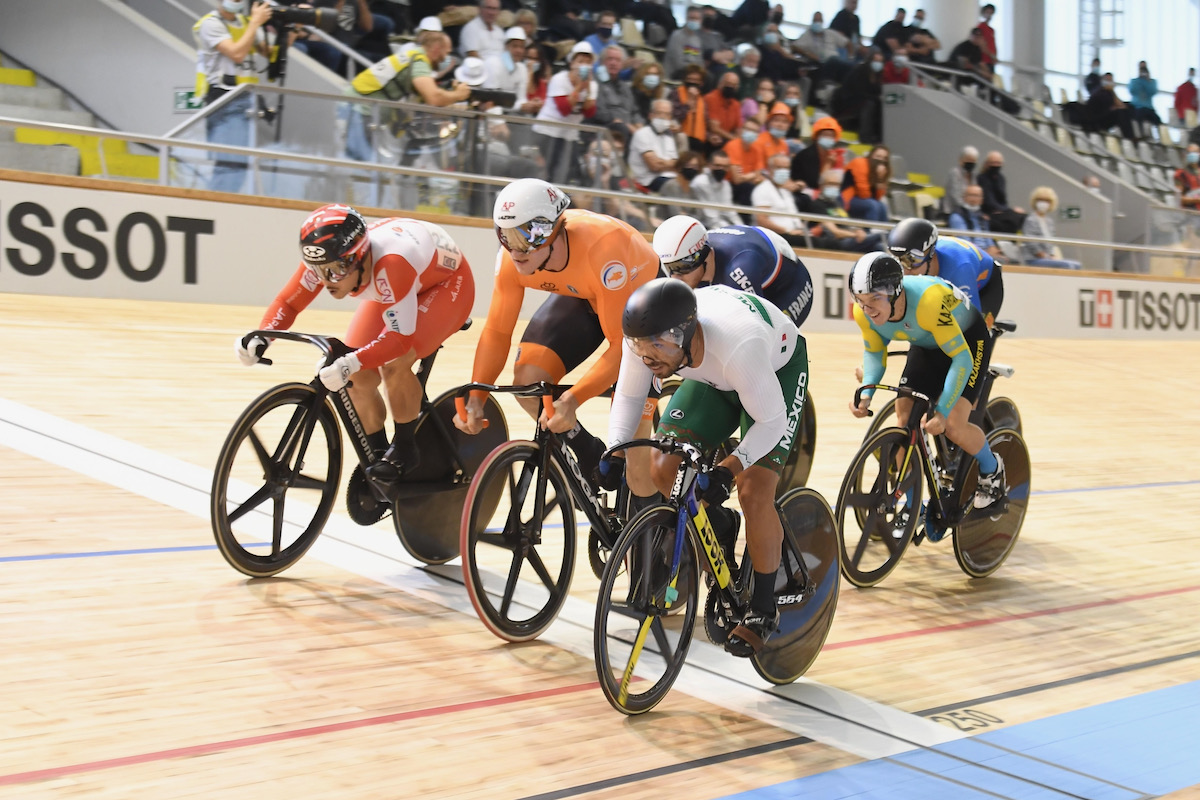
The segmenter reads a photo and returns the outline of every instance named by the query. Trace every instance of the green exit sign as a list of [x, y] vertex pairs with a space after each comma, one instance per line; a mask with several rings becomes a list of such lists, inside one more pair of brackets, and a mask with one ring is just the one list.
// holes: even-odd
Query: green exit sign
[[203, 104], [199, 99], [195, 97], [193, 90], [187, 89], [176, 89], [174, 92], [174, 110], [177, 112], [187, 112], [197, 110], [201, 108]]
[[1066, 206], [1061, 208], [1060, 213], [1060, 217], [1065, 220], [1077, 220], [1081, 219], [1081, 208], [1077, 206]]
[[884, 94], [884, 103], [892, 105], [901, 105], [905, 103], [905, 93], [901, 91], [889, 91]]

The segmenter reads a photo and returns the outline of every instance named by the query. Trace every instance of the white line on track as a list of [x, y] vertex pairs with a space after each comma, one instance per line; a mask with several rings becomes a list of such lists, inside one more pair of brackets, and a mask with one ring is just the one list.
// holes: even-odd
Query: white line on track
[[[697, 631], [689, 651], [687, 664], [672, 689], [865, 758], [881, 758], [962, 738], [960, 733], [939, 724], [805, 678], [789, 686], [771, 687], [763, 681], [747, 660], [731, 658]], [[0, 397], [0, 444], [207, 520], [212, 469], [193, 465]], [[360, 527], [335, 513], [308, 555], [364, 577], [474, 617], [474, 609], [466, 599], [457, 562], [440, 567], [424, 567], [409, 556], [394, 535]], [[539, 639], [589, 659], [592, 655], [593, 604], [569, 596], [557, 621]]]

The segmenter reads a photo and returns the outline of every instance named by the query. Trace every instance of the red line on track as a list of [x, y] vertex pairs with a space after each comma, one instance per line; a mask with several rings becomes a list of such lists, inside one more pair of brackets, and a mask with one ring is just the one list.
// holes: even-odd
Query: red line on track
[[0, 775], [0, 786], [61, 778], [67, 776], [176, 758], [191, 757], [258, 745], [399, 722], [460, 712], [500, 706], [573, 693], [599, 688], [597, 681], [558, 688], [410, 711], [273, 733], [170, 749], [123, 757], [5, 775]]
[[965, 629], [1090, 609], [1168, 596], [1200, 591], [1200, 586], [1190, 586], [1131, 596], [1101, 600], [1067, 606], [985, 619], [960, 622], [937, 627], [913, 630], [826, 644], [822, 650], [834, 650]]

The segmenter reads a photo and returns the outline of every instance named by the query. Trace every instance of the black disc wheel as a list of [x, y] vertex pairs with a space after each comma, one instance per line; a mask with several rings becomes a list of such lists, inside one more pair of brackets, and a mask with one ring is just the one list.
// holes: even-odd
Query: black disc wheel
[[833, 514], [825, 499], [813, 489], [803, 488], [790, 491], [777, 503], [785, 531], [782, 560], [776, 576], [775, 597], [780, 614], [780, 629], [751, 660], [761, 677], [774, 684], [789, 684], [804, 674], [818, 657], [834, 619], [839, 593], [839, 567], [838, 536]]
[[500, 445], [484, 460], [470, 485], [461, 515], [462, 566], [468, 595], [484, 625], [497, 636], [509, 642], [529, 641], [540, 635], [557, 617], [568, 595], [576, 554], [576, 534], [574, 509], [565, 474], [555, 461], [548, 459], [546, 471], [541, 468], [542, 453], [537, 443], [513, 440]]
[[[393, 509], [393, 528], [408, 553], [425, 564], [443, 564], [459, 555], [462, 514], [471, 479], [489, 453], [509, 439], [505, 416], [493, 397], [488, 397], [484, 405], [484, 417], [489, 424], [476, 435], [469, 435], [458, 430], [453, 423], [456, 390], [449, 390], [436, 398], [418, 423], [413, 436], [422, 458], [415, 470], [404, 475]], [[494, 507], [480, 510], [485, 515], [494, 512]]]
[[635, 715], [650, 711], [664, 698], [682, 669], [691, 640], [699, 604], [699, 567], [690, 532], [676, 548], [677, 511], [670, 505], [651, 506], [636, 517], [618, 539], [601, 581], [594, 628], [595, 662], [601, 688], [611, 705], [624, 714]]
[[[991, 450], [1005, 463], [1006, 498], [994, 507], [977, 511], [970, 508], [955, 530], [953, 538], [955, 555], [962, 571], [973, 578], [986, 577], [996, 571], [1009, 556], [1018, 538], [1026, 512], [1031, 489], [1031, 466], [1027, 446], [1020, 434], [1012, 429], [997, 429], [987, 436]], [[972, 502], [978, 475], [978, 463], [972, 458], [963, 476], [961, 497], [964, 504]]]
[[850, 465], [841, 487], [835, 517], [837, 523], [842, 573], [853, 585], [863, 588], [876, 585], [895, 568], [912, 538], [919, 520], [922, 495], [921, 464], [916, 452], [908, 453], [910, 434], [906, 429], [888, 427], [866, 440]]
[[271, 577], [296, 563], [316, 540], [329, 517], [338, 492], [342, 461], [340, 430], [333, 408], [310, 385], [288, 382], [262, 393], [237, 419], [218, 456], [212, 485], [210, 515], [215, 540], [222, 555], [235, 569], [251, 577]]

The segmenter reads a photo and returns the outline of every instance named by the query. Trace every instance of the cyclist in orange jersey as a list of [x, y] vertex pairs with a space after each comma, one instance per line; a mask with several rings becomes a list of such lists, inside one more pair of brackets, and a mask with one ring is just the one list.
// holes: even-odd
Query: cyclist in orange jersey
[[[526, 289], [538, 289], [551, 293], [531, 319], [520, 342], [514, 366], [514, 383], [523, 384], [539, 381], [557, 383], [607, 342], [604, 353], [573, 386], [554, 400], [554, 415], [545, 417], [536, 398], [522, 398], [522, 405], [550, 431], [563, 433], [579, 460], [584, 474], [590, 476], [604, 449], [603, 441], [584, 430], [575, 417], [581, 403], [606, 391], [615, 383], [620, 367], [622, 347], [621, 318], [626, 301], [633, 290], [655, 278], [659, 270], [658, 257], [645, 237], [625, 222], [589, 211], [568, 209], [570, 198], [552, 184], [538, 179], [521, 179], [509, 184], [497, 196], [493, 216], [499, 243], [493, 296], [475, 356], [472, 381], [492, 384], [504, 367]], [[460, 430], [474, 434], [482, 428], [484, 393], [476, 391], [467, 402], [467, 420], [454, 419]], [[654, 493], [652, 486], [633, 486], [634, 494], [646, 496]]]

